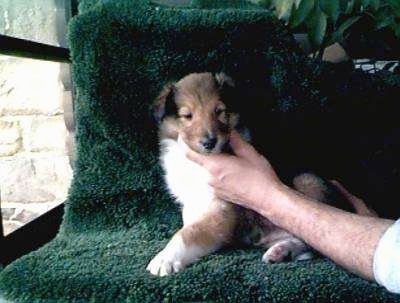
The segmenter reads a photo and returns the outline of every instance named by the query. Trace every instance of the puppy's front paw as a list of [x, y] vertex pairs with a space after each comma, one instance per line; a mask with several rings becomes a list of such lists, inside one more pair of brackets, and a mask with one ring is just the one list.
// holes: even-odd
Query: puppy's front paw
[[146, 269], [148, 271], [152, 274], [158, 276], [165, 276], [179, 271], [184, 267], [181, 261], [174, 257], [168, 250], [165, 249], [160, 252], [151, 260]]

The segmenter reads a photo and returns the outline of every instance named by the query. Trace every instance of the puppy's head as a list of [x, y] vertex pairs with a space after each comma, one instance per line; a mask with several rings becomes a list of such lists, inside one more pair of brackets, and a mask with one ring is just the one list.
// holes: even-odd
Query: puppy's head
[[231, 78], [222, 73], [213, 75], [212, 73], [194, 73], [186, 76], [176, 83], [168, 85], [163, 89], [157, 98], [154, 105], [154, 115], [156, 119], [160, 124], [160, 134], [161, 138], [170, 138], [182, 140], [191, 149], [200, 153], [220, 153], [229, 140], [231, 130], [235, 127], [238, 122], [238, 115], [231, 111], [231, 100], [229, 100], [233, 94], [234, 83]]

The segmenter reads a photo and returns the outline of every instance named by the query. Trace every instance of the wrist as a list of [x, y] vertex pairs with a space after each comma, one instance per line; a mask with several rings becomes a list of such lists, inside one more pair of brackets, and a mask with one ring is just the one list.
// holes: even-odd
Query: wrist
[[273, 184], [269, 183], [263, 185], [259, 195], [252, 201], [252, 205], [255, 207], [252, 209], [266, 217], [270, 216], [275, 212], [276, 208], [282, 208], [282, 201], [287, 200], [290, 195], [292, 189], [280, 181]]

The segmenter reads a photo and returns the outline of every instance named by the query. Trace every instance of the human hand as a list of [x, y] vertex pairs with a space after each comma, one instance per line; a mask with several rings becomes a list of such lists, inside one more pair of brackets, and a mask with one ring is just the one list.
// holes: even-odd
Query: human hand
[[273, 197], [284, 185], [279, 179], [269, 162], [261, 155], [249, 144], [243, 140], [237, 132], [232, 132], [230, 139], [230, 144], [235, 155], [217, 154], [203, 155], [190, 150], [187, 154], [188, 158], [202, 166], [209, 171], [211, 175], [211, 179], [209, 183], [214, 189], [217, 196], [222, 199], [228, 201], [238, 204], [256, 211], [262, 209], [261, 205], [268, 202], [268, 199]]
[[335, 180], [331, 180], [330, 182], [336, 187], [347, 200], [353, 207], [356, 213], [362, 216], [377, 217], [378, 217], [377, 213], [373, 210], [368, 207], [367, 206], [363, 200], [355, 196], [348, 191], [342, 184]]

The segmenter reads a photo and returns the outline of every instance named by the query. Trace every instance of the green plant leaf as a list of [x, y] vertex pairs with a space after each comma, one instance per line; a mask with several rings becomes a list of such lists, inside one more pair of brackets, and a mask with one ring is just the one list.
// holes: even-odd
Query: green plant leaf
[[370, 0], [370, 8], [371, 6], [374, 11], [375, 11], [379, 9], [380, 5], [380, 0]]
[[346, 31], [348, 29], [362, 17], [360, 16], [353, 16], [344, 21], [338, 28], [335, 32], [333, 32], [327, 44], [329, 45], [334, 43], [337, 42], [342, 42], [344, 39], [344, 34]]
[[355, 0], [349, 0], [351, 1], [347, 1], [347, 5], [345, 10], [345, 14], [350, 14], [353, 10], [355, 6]]
[[400, 1], [398, 0], [387, 0], [387, 2], [390, 6], [392, 10], [395, 15], [400, 17]]
[[270, 8], [272, 3], [272, 0], [247, 0], [252, 3], [263, 7]]
[[319, 4], [320, 8], [328, 17], [332, 18], [334, 22], [336, 22], [340, 12], [340, 5], [339, 0], [319, 0]]
[[354, 0], [353, 12], [358, 12], [362, 11], [361, 8], [363, 5], [363, 1], [365, 0]]
[[348, 4], [349, 1], [347, 0], [339, 0], [339, 4], [340, 12], [344, 12], [343, 13], [346, 11]]
[[327, 25], [327, 15], [320, 9], [319, 5], [316, 4], [309, 17], [307, 20], [307, 30], [309, 39], [313, 47], [317, 49], [322, 45], [326, 33]]
[[390, 26], [395, 23], [395, 22], [392, 9], [389, 5], [386, 5], [381, 7], [374, 13], [375, 23], [375, 28], [379, 30], [388, 26]]
[[361, 3], [364, 9], [368, 7], [370, 5], [370, 1], [372, 0], [362, 0]]
[[376, 22], [375, 28], [379, 30], [391, 25], [394, 24], [394, 18], [391, 16], [387, 16], [381, 19]]
[[358, 0], [358, 11], [362, 11], [360, 12], [367, 10], [368, 8], [371, 4], [371, 0]]
[[314, 6], [315, 0], [302, 0], [299, 5], [297, 9], [293, 10], [292, 13], [289, 23], [292, 28], [294, 28], [300, 25], [308, 16], [312, 10]]
[[272, 3], [275, 8], [276, 14], [278, 18], [278, 19], [282, 20], [286, 22], [289, 20], [294, 3], [295, 0], [274, 0]]
[[394, 24], [393, 27], [392, 27], [396, 36], [396, 37], [400, 39], [400, 24]]

